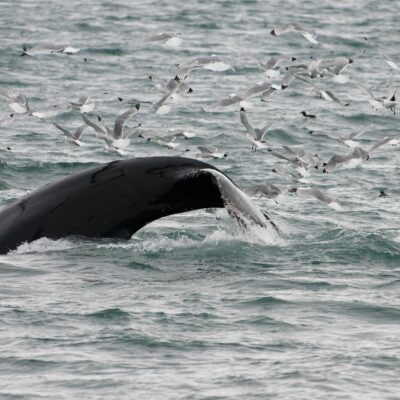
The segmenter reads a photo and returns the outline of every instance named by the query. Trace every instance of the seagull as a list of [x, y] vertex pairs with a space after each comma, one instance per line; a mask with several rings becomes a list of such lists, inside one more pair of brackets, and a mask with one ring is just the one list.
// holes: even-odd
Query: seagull
[[247, 189], [248, 194], [253, 196], [257, 195], [262, 196], [273, 199], [274, 198], [278, 196], [281, 192], [281, 190], [276, 186], [272, 184], [268, 183], [262, 183], [264, 184], [254, 185], [252, 186]]
[[252, 151], [256, 151], [258, 147], [259, 148], [263, 148], [266, 146], [262, 143], [266, 143], [264, 137], [271, 128], [275, 121], [267, 124], [261, 129], [257, 128], [253, 128], [248, 119], [245, 109], [242, 107], [240, 110], [240, 118], [241, 122], [245, 127], [247, 132], [246, 136], [252, 143]]
[[240, 94], [232, 94], [227, 97], [222, 99], [217, 102], [217, 105], [223, 107], [239, 103], [242, 106], [246, 105], [246, 100], [255, 96], [261, 95], [261, 101], [266, 101], [265, 99], [271, 96], [275, 91], [281, 89], [275, 85], [271, 85], [270, 83], [264, 81], [256, 84], [251, 87]]
[[[137, 103], [134, 107], [126, 111], [119, 116], [115, 121], [113, 129], [111, 129], [103, 123], [104, 128], [101, 127], [93, 122], [88, 118], [86, 114], [82, 114], [82, 117], [86, 124], [94, 129], [96, 133], [96, 136], [104, 140], [108, 146], [117, 152], [117, 154], [121, 155], [120, 149], [125, 148], [130, 144], [128, 138], [140, 124], [132, 129], [127, 133], [124, 134], [124, 126], [128, 119], [130, 118], [138, 112], [140, 108], [140, 103]], [[99, 117], [99, 121], [102, 121], [101, 117]]]
[[168, 91], [166, 83], [157, 75], [153, 74], [148, 76], [154, 86], [154, 88], [158, 91], [162, 93], [167, 93]]
[[151, 141], [164, 146], [168, 147], [170, 149], [175, 149], [181, 144], [174, 141], [179, 137], [183, 137], [187, 140], [195, 136], [195, 134], [187, 131], [175, 129], [169, 129], [167, 135], [162, 136], [154, 134], [151, 132], [142, 132], [139, 137], [143, 138], [150, 142]]
[[158, 136], [157, 135], [150, 131], [144, 131], [146, 132], [142, 132], [137, 136], [144, 139], [149, 142], [150, 141], [154, 138]]
[[328, 196], [324, 194], [321, 190], [314, 188], [311, 187], [307, 188], [299, 187], [301, 188], [294, 188], [289, 190], [289, 192], [298, 194], [299, 196], [304, 197], [313, 197], [321, 202], [322, 202], [328, 205], [329, 207], [338, 211], [342, 211], [343, 210], [340, 204], [340, 203], [339, 199]]
[[306, 28], [299, 24], [294, 22], [290, 22], [283, 25], [272, 30], [271, 30], [270, 34], [273, 36], [278, 36], [282, 34], [292, 32], [296, 32], [302, 34], [307, 40], [313, 44], [318, 44], [316, 31], [314, 29], [310, 29]]
[[307, 153], [303, 151], [296, 151], [288, 146], [282, 146], [282, 148], [286, 150], [290, 155], [284, 155], [276, 152], [269, 149], [270, 154], [278, 158], [288, 161], [296, 171], [300, 174], [302, 178], [306, 177], [310, 175], [309, 171], [313, 168], [318, 169], [318, 164], [317, 166], [318, 158], [318, 154], [312, 155]]
[[276, 86], [264, 81], [263, 81], [254, 85], [248, 89], [243, 93], [243, 97], [248, 98], [261, 94], [262, 96], [267, 91], [271, 90], [273, 91], [278, 90]]
[[370, 46], [374, 48], [385, 58], [385, 62], [388, 64], [391, 69], [398, 71], [400, 71], [400, 65], [386, 54], [380, 47], [372, 42], [366, 37], [364, 37], [364, 41], [365, 39], [369, 44]]
[[371, 98], [369, 102], [372, 108], [376, 109], [376, 110], [384, 108], [388, 109], [395, 114], [395, 108], [400, 102], [396, 100], [397, 89], [390, 89], [389, 94], [386, 96], [380, 97], [376, 97], [369, 89], [362, 85], [357, 83], [353, 84], [366, 92]]
[[[12, 111], [17, 114], [28, 114], [32, 111], [29, 105], [28, 99], [25, 95], [21, 93], [17, 95], [10, 94], [9, 92], [1, 91], [0, 90], [0, 95], [5, 98], [8, 104]], [[13, 116], [13, 114], [10, 115]]]
[[364, 48], [357, 54], [351, 57], [340, 56], [332, 58], [320, 59], [315, 59], [311, 57], [312, 60], [309, 65], [309, 70], [321, 76], [330, 75], [336, 75], [334, 80], [339, 83], [345, 83], [348, 81], [348, 77], [346, 77], [341, 73], [351, 64], [352, 64], [366, 52], [366, 49]]
[[341, 56], [332, 58], [322, 59], [316, 59], [312, 61], [309, 66], [309, 71], [311, 72], [311, 76], [319, 76], [323, 77], [327, 75], [329, 76], [333, 76], [333, 80], [334, 82], [343, 84], [349, 82], [349, 77], [341, 73], [349, 66], [349, 65], [355, 63], [353, 62], [366, 52], [364, 48], [359, 54], [353, 57], [349, 57]]
[[351, 64], [362, 55], [367, 51], [364, 48], [360, 53], [351, 58], [342, 56], [338, 57], [324, 59], [311, 57], [311, 60], [309, 64], [305, 64], [295, 65], [285, 69], [290, 70], [288, 69], [297, 68], [308, 72], [301, 75], [308, 75], [312, 78], [323, 77], [327, 75], [329, 76], [333, 76], [333, 80], [338, 83], [345, 83], [349, 80], [348, 76], [343, 75], [342, 72]]
[[389, 197], [385, 192], [384, 190], [380, 190], [380, 192], [379, 197], [383, 197], [384, 198]]
[[304, 117], [308, 118], [312, 118], [315, 119], [316, 117], [316, 115], [308, 113], [305, 111], [301, 111], [301, 113]]
[[182, 79], [177, 76], [171, 79], [166, 83], [163, 82], [161, 78], [156, 75], [149, 75], [149, 79], [151, 80], [155, 87], [158, 91], [165, 94], [179, 86], [179, 90], [182, 91], [187, 92], [185, 93], [190, 94], [194, 91], [193, 90], [189, 85], [184, 82], [184, 79]]
[[304, 168], [308, 169], [315, 166], [315, 164], [318, 159], [318, 154], [312, 154], [301, 149], [295, 149], [292, 147], [283, 144], [282, 148], [284, 149], [293, 156], [297, 157], [298, 162], [304, 166]]
[[319, 95], [322, 100], [325, 100], [330, 102], [334, 102], [342, 106], [349, 106], [349, 103], [344, 102], [335, 95], [335, 94], [328, 90], [323, 88], [317, 84], [313, 82], [303, 78], [299, 76], [296, 76], [296, 78], [313, 85], [314, 89], [315, 92]]
[[392, 90], [388, 96], [387, 97], [383, 97], [379, 100], [381, 101], [384, 108], [388, 109], [394, 113], [392, 114], [396, 114], [396, 110], [395, 107], [400, 103], [397, 99], [396, 94], [397, 96], [397, 88], [393, 90]]
[[272, 85], [263, 92], [261, 94], [260, 100], [264, 102], [267, 102], [268, 100], [272, 95], [274, 93], [277, 91], [281, 90], [281, 87], [274, 85]]
[[71, 109], [75, 110], [79, 110], [81, 114], [86, 113], [93, 111], [95, 104], [89, 102], [89, 97], [87, 96], [80, 96], [77, 102], [69, 102], [68, 107]]
[[53, 125], [64, 133], [66, 139], [70, 142], [76, 145], [81, 146], [80, 138], [85, 130], [88, 126], [86, 123], [81, 125], [73, 131], [72, 132], [69, 130], [58, 124], [54, 123], [53, 124]]
[[282, 148], [286, 150], [290, 154], [289, 158], [293, 160], [291, 165], [295, 166], [296, 171], [300, 173], [305, 177], [310, 175], [309, 171], [313, 168], [315, 169], [319, 169], [319, 159], [318, 154], [312, 154], [301, 149], [295, 149], [286, 145], [283, 145]]
[[328, 138], [345, 144], [347, 147], [352, 148], [359, 146], [359, 143], [354, 140], [363, 134], [374, 126], [375, 126], [375, 124], [371, 124], [366, 127], [360, 131], [350, 132], [336, 136], [328, 135], [330, 134], [317, 133], [313, 131], [309, 131], [309, 133], [315, 136], [323, 136]]
[[341, 74], [341, 72], [351, 64], [355, 62], [353, 59], [349, 57], [340, 56], [338, 57], [325, 59], [321, 59], [319, 63], [318, 69], [322, 75], [327, 72], [330, 72], [337, 75]]
[[274, 151], [269, 149], [269, 153], [274, 156], [281, 159], [285, 160], [296, 166], [304, 166], [304, 160], [303, 160], [296, 155], [291, 155], [289, 156], [283, 155]]
[[154, 142], [162, 146], [164, 146], [168, 148], [169, 149], [173, 149], [177, 148], [180, 144], [175, 142], [177, 136], [172, 134], [173, 135], [158, 136], [148, 139], [148, 141]]
[[[157, 143], [164, 145], [167, 143], [173, 143], [176, 139], [181, 137], [187, 140], [197, 135], [191, 132], [179, 130], [172, 128], [168, 130], [168, 134], [164, 135], [159, 135], [153, 132], [149, 131], [142, 132], [137, 136], [148, 141], [152, 141], [156, 142], [160, 139], [163, 143]], [[179, 142], [171, 145], [171, 148], [175, 148], [179, 146]]]
[[373, 151], [382, 146], [386, 144], [390, 144], [393, 146], [398, 146], [396, 145], [400, 144], [400, 140], [392, 136], [385, 136], [384, 138], [376, 143], [370, 148], [368, 152], [369, 154]]
[[322, 166], [324, 167], [323, 172], [326, 173], [331, 172], [335, 169], [338, 164], [346, 164], [348, 168], [353, 167], [369, 159], [369, 154], [365, 150], [360, 147], [355, 147], [353, 152], [347, 155], [336, 155], [332, 156], [330, 160]]
[[213, 71], [222, 72], [230, 69], [235, 72], [235, 70], [230, 63], [221, 57], [216, 55], [212, 55], [210, 56], [201, 56], [194, 59], [190, 61], [186, 64], [182, 66], [178, 65], [180, 69], [179, 76], [186, 76], [192, 70], [197, 68], [201, 68]]
[[157, 114], [165, 114], [169, 112], [171, 108], [170, 106], [163, 104], [170, 98], [172, 98], [175, 93], [180, 87], [182, 85], [187, 83], [183, 82], [184, 81], [177, 76], [173, 79], [176, 83], [161, 99], [156, 102], [153, 103], [153, 106]]
[[297, 77], [301, 75], [309, 75], [309, 73], [306, 68], [307, 67], [301, 66], [297, 66], [295, 67], [287, 68], [287, 71], [283, 78], [281, 85], [281, 90], [285, 90], [293, 80]]
[[188, 140], [196, 136], [196, 133], [180, 128], [171, 128], [167, 130], [170, 135], [174, 135], [177, 137], [182, 137], [187, 140]]
[[178, 33], [162, 33], [153, 35], [147, 38], [148, 42], [164, 44], [168, 47], [177, 47], [183, 42], [182, 35], [179, 31]]
[[294, 183], [307, 183], [309, 182], [305, 179], [308, 174], [309, 173], [303, 174], [304, 170], [303, 168], [296, 168], [294, 169], [289, 166], [285, 165], [276, 165], [272, 170], [272, 172], [281, 174], [285, 175], [289, 175]]
[[63, 53], [70, 55], [78, 53], [80, 50], [79, 48], [75, 48], [68, 45], [42, 44], [44, 45], [35, 46], [29, 49], [29, 50], [25, 47], [23, 47], [23, 51], [20, 56], [31, 56], [44, 54]]
[[222, 99], [217, 102], [217, 105], [223, 107], [239, 103], [239, 104], [245, 101], [247, 99], [241, 95], [233, 94], [232, 94], [227, 97]]
[[288, 61], [295, 61], [296, 59], [295, 57], [287, 55], [276, 55], [278, 56], [273, 56], [265, 63], [261, 63], [261, 62], [258, 64], [261, 69], [265, 71], [272, 70], [276, 68], [281, 62]]
[[295, 61], [296, 59], [295, 57], [287, 55], [276, 55], [278, 56], [273, 56], [265, 63], [263, 63], [259, 62], [258, 64], [259, 68], [265, 72], [265, 75], [267, 79], [277, 79], [280, 77], [279, 66], [280, 63], [286, 61]]
[[24, 114], [42, 119], [49, 115], [45, 112], [41, 112], [35, 111], [30, 107], [27, 97], [23, 94], [14, 95], [4, 91], [0, 91], [0, 96], [4, 97], [8, 103], [10, 108], [14, 112], [9, 116], [12, 117], [16, 114], [20, 114], [22, 115]]
[[203, 158], [207, 158], [220, 159], [226, 157], [227, 157], [227, 153], [223, 153], [219, 151], [216, 147], [212, 146], [198, 146], [198, 148], [200, 151], [201, 152], [199, 156]]

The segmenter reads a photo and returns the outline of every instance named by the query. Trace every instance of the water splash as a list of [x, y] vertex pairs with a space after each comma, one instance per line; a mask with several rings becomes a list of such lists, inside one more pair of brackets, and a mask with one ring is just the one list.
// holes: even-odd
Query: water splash
[[225, 207], [229, 214], [237, 221], [239, 225], [246, 229], [248, 226], [255, 225], [266, 228], [271, 225], [275, 227], [277, 226], [270, 220], [268, 216], [261, 211], [251, 200], [248, 196], [237, 187], [224, 175], [218, 171], [211, 169], [205, 169], [201, 171], [209, 173], [215, 177], [218, 186], [225, 205]]
[[63, 251], [71, 249], [77, 247], [77, 244], [69, 240], [63, 239], [54, 240], [46, 238], [42, 238], [37, 240], [30, 243], [24, 243], [20, 245], [17, 249], [9, 253], [10, 255], [15, 254], [43, 253], [47, 253], [57, 251]]

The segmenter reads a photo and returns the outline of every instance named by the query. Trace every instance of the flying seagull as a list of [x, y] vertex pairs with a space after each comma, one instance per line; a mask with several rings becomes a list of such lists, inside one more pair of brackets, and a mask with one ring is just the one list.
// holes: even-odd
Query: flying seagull
[[73, 131], [71, 131], [64, 127], [56, 123], [53, 123], [54, 126], [64, 133], [66, 140], [76, 145], [81, 146], [80, 138], [88, 126], [86, 123], [81, 125]]
[[168, 47], [177, 47], [183, 42], [182, 35], [179, 31], [178, 33], [162, 33], [151, 35], [151, 36], [147, 38], [147, 42], [163, 44]]
[[294, 32], [302, 34], [310, 43], [314, 44], [318, 44], [316, 31], [313, 29], [306, 28], [299, 24], [295, 22], [291, 22], [282, 25], [276, 28], [275, 28], [270, 32], [272, 36], [278, 36], [285, 33]]
[[104, 140], [109, 148], [114, 149], [120, 156], [120, 149], [126, 148], [129, 144], [129, 136], [140, 124], [128, 132], [124, 132], [124, 127], [127, 120], [133, 116], [139, 111], [140, 107], [140, 103], [137, 103], [134, 107], [126, 111], [116, 118], [113, 129], [104, 124], [101, 117], [98, 117], [99, 121], [103, 124], [104, 128], [103, 128], [89, 119], [86, 114], [82, 114], [82, 118], [86, 124], [94, 129], [96, 133], [96, 136]]
[[400, 65], [386, 54], [381, 48], [366, 37], [364, 37], [364, 41], [365, 39], [369, 44], [370, 46], [374, 48], [385, 58], [385, 62], [388, 64], [391, 69], [398, 71], [400, 71]]
[[312, 197], [324, 203], [329, 206], [329, 207], [338, 211], [339, 211], [343, 210], [340, 204], [340, 203], [339, 199], [329, 196], [325, 194], [320, 190], [316, 188], [310, 187], [301, 187], [299, 188], [294, 188], [289, 190], [289, 192], [293, 193], [297, 193], [299, 196], [304, 197]]
[[75, 48], [69, 45], [61, 44], [62, 45], [54, 44], [44, 44], [42, 45], [35, 46], [29, 49], [23, 46], [23, 51], [20, 56], [32, 56], [46, 54], [61, 53], [65, 53], [69, 55], [76, 54], [81, 50], [79, 48]]
[[252, 151], [256, 151], [257, 148], [262, 148], [266, 146], [262, 143], [267, 143], [264, 139], [265, 135], [271, 128], [275, 122], [275, 121], [268, 123], [262, 128], [254, 128], [250, 123], [246, 112], [243, 106], [240, 110], [240, 118], [241, 122], [245, 128], [247, 133], [246, 135], [248, 139], [252, 142]]

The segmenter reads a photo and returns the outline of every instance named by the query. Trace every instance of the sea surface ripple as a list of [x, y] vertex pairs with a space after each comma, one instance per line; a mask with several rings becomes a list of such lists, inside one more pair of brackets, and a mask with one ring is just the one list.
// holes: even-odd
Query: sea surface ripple
[[[397, 8], [394, 1], [260, 0], [116, 1], [0, 0], [0, 88], [24, 92], [37, 109], [76, 100], [81, 95], [90, 95], [96, 102], [96, 110], [109, 122], [128, 107], [116, 98], [143, 104], [138, 118], [146, 129], [166, 134], [168, 128], [181, 127], [195, 131], [197, 136], [173, 151], [133, 137], [125, 158], [155, 155], [185, 155], [184, 147], [214, 144], [227, 153], [226, 159], [210, 161], [233, 179], [241, 189], [266, 179], [284, 189], [278, 203], [262, 198], [255, 201], [283, 228], [280, 237], [260, 241], [237, 231], [232, 221], [219, 222], [213, 214], [201, 211], [169, 217], [152, 223], [129, 240], [67, 238], [56, 241], [41, 239], [0, 257], [0, 399], [26, 400], [91, 399], [400, 399], [400, 372], [400, 157], [398, 148], [383, 147], [358, 167], [329, 174], [315, 173], [312, 178], [314, 185], [341, 198], [343, 211], [337, 212], [316, 201], [287, 193], [291, 182], [271, 171], [279, 161], [264, 151], [252, 152], [240, 122], [237, 108], [222, 112], [200, 112], [216, 100], [245, 89], [263, 78], [256, 64], [274, 54], [295, 54], [298, 58], [352, 56], [368, 46], [367, 53], [347, 71], [350, 77], [383, 94], [395, 79], [379, 54], [362, 40], [366, 34], [394, 57], [398, 57], [400, 30]], [[284, 114], [270, 134], [272, 144], [299, 146], [327, 159], [335, 152], [344, 152], [343, 145], [308, 135], [308, 128], [332, 135], [359, 129], [373, 122], [376, 127], [362, 137], [367, 148], [385, 135], [399, 135], [398, 117], [387, 110], [373, 111], [364, 92], [350, 85], [335, 86], [338, 95], [350, 100], [349, 108], [321, 101], [305, 84], [296, 83], [284, 94], [267, 103], [254, 101], [249, 116], [256, 126]], [[71, 146], [49, 123], [26, 116], [10, 120], [7, 102], [0, 100], [0, 207], [6, 206], [32, 190], [67, 175], [119, 157], [104, 151], [99, 141], [90, 132], [83, 139], [84, 147]], [[199, 70], [189, 76], [193, 94], [183, 99], [166, 115], [155, 114], [150, 103], [160, 98], [152, 89], [148, 76], [154, 73], [166, 79], [175, 75], [177, 65], [198, 56], [215, 54], [226, 57], [236, 69], [222, 73]], [[298, 34], [273, 38], [268, 32], [277, 25], [293, 20], [317, 29], [320, 46], [312, 46]], [[51, 55], [20, 57], [21, 49], [48, 42], [68, 43], [82, 50], [76, 55]], [[162, 32], [182, 32], [182, 46], [171, 48], [146, 43], [145, 37]], [[66, 113], [56, 116], [56, 121], [67, 126], [78, 126], [77, 114]], [[317, 115], [315, 121], [306, 120], [300, 113], [304, 109]], [[379, 198], [379, 190], [385, 190], [390, 197]]]

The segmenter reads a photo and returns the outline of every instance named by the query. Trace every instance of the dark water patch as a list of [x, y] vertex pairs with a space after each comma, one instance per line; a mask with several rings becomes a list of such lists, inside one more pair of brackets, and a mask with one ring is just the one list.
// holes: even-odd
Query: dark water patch
[[[144, 335], [134, 334], [121, 334], [117, 336], [113, 336], [101, 335], [99, 338], [99, 343], [105, 348], [109, 348], [120, 349], [121, 345], [129, 351], [131, 351], [132, 347], [135, 348], [139, 347], [151, 351], [158, 351], [163, 349], [168, 350], [181, 350], [185, 348], [190, 348], [190, 346], [185, 345], [184, 341], [178, 341], [165, 338], [161, 337], [153, 337]], [[193, 351], [199, 346], [193, 345]]]
[[108, 15], [104, 18], [108, 21], [115, 21], [119, 22], [128, 21], [141, 21], [141, 18], [138, 16], [131, 14], [127, 15]]
[[201, 312], [197, 313], [191, 312], [182, 312], [184, 313], [179, 313], [175, 315], [176, 317], [181, 318], [193, 318], [201, 320], [209, 321], [210, 320], [217, 320], [218, 318], [219, 317], [215, 314], [213, 314], [206, 312]]
[[136, 260], [134, 261], [130, 261], [124, 264], [125, 267], [135, 270], [146, 271], [165, 272], [162, 269], [156, 266], [151, 264], [148, 262], [139, 262]]
[[[1, 313], [3, 322], [12, 325], [16, 324], [27, 328], [26, 334], [22, 336], [28, 340], [35, 340], [39, 337], [33, 332], [42, 332], [41, 330], [29, 331], [32, 327], [46, 330], [51, 327], [51, 331], [48, 331], [48, 337], [58, 338], [56, 339], [61, 341], [63, 337], [71, 332], [75, 332], [75, 324], [82, 324], [87, 323], [87, 319], [85, 315], [70, 312], [66, 312], [64, 308], [65, 304], [52, 304], [52, 310], [45, 311], [30, 309], [24, 309], [16, 307], [3, 309]], [[53, 333], [57, 331], [57, 335]], [[26, 298], [30, 299], [27, 295]]]
[[217, 30], [221, 28], [221, 26], [217, 23], [214, 21], [210, 21], [212, 20], [205, 22], [204, 22], [197, 25], [199, 29], [210, 30]]
[[[371, 115], [366, 113], [354, 113], [350, 115], [338, 115], [339, 118], [347, 122], [360, 123], [366, 124], [367, 123], [371, 121]], [[375, 115], [373, 118], [373, 122], [376, 123], [385, 124], [388, 122], [388, 118], [392, 118], [391, 117], [390, 115]], [[372, 132], [378, 128], [372, 126], [371, 131]]]
[[5, 309], [6, 312], [12, 314], [10, 315], [14, 315], [19, 316], [28, 314], [28, 312], [20, 308], [10, 307], [12, 308]]
[[[10, 185], [3, 181], [0, 181], [0, 190], [8, 190], [12, 188]], [[0, 162], [0, 171], [5, 164], [6, 166], [6, 163], [4, 162]]]
[[[243, 277], [243, 278], [239, 280], [235, 280], [234, 282], [227, 282], [223, 284], [223, 287], [227, 290], [236, 290], [241, 289], [244, 287], [261, 288], [265, 289], [266, 282], [259, 279], [259, 277], [250, 278], [248, 277]], [[275, 278], [272, 274], [270, 275], [267, 274], [266, 277], [271, 279], [272, 280], [271, 284], [275, 289], [276, 285], [276, 279], [273, 278]], [[278, 283], [278, 287], [280, 287], [279, 282]]]
[[[82, 374], [80, 377], [75, 377], [73, 380], [69, 379], [58, 379], [53, 382], [53, 386], [58, 387], [62, 390], [69, 389], [67, 390], [75, 389], [79, 389], [85, 393], [89, 391], [97, 390], [103, 393], [104, 398], [111, 398], [115, 396], [116, 392], [121, 385], [125, 381], [121, 378], [115, 377], [112, 378], [107, 376], [107, 373], [101, 372], [97, 370], [97, 376], [88, 377]], [[94, 370], [98, 369], [97, 365], [92, 365], [87, 369]], [[73, 398], [80, 398], [84, 399], [88, 398], [86, 394], [81, 397], [74, 397], [77, 395], [74, 395]], [[82, 372], [80, 367], [79, 371], [83, 374], [90, 371], [83, 370]]]
[[275, 129], [271, 129], [271, 132], [269, 133], [270, 137], [275, 139], [276, 141], [279, 137], [279, 140], [293, 145], [300, 144], [300, 142], [299, 142], [293, 138], [293, 134], [287, 130], [285, 129], [277, 128]]
[[130, 320], [131, 318], [131, 314], [118, 308], [112, 308], [110, 309], [106, 309], [98, 311], [93, 313], [88, 314], [84, 314], [89, 318], [93, 318], [101, 320], [109, 321], [114, 320]]
[[[151, 336], [131, 333], [131, 334], [122, 333], [110, 336], [106, 334], [98, 335], [98, 345], [104, 349], [112, 349], [119, 350], [123, 347], [127, 351], [132, 351], [132, 348], [141, 348], [148, 351], [171, 351], [171, 350], [188, 353], [195, 353], [212, 349], [215, 350], [235, 349], [237, 352], [242, 350], [259, 351], [266, 348], [264, 345], [240, 342], [224, 341], [208, 339], [201, 340], [190, 338], [190, 330], [184, 331], [177, 337], [167, 337], [161, 329], [159, 336]], [[275, 343], [272, 347], [279, 347]]]
[[223, 323], [220, 323], [218, 319], [214, 318], [210, 318], [202, 317], [199, 315], [192, 315], [189, 313], [182, 313], [171, 315], [160, 312], [161, 313], [146, 313], [145, 319], [150, 320], [163, 330], [167, 329], [170, 330], [175, 330], [177, 329], [183, 332], [209, 332], [210, 329], [215, 329], [223, 327]]
[[74, 24], [74, 26], [78, 28], [80, 31], [87, 32], [94, 32], [92, 33], [100, 32], [104, 30], [104, 27], [95, 24], [91, 24], [87, 22], [79, 22]]
[[[293, 279], [287, 281], [287, 285], [292, 289], [296, 288], [305, 290], [306, 291], [317, 292], [323, 290], [323, 291], [330, 290], [342, 290], [349, 287], [345, 284], [336, 284], [325, 281], [317, 281], [313, 280], [308, 281], [304, 280]], [[315, 276], [315, 271], [311, 275]]]
[[47, 396], [30, 393], [31, 394], [18, 394], [10, 393], [4, 390], [0, 389], [0, 398], [10, 400], [27, 400], [44, 399], [48, 399], [48, 397]]
[[371, 304], [360, 302], [356, 302], [326, 301], [328, 302], [316, 303], [300, 303], [304, 305], [309, 304], [310, 307], [315, 307], [320, 308], [326, 312], [330, 313], [331, 312], [348, 315], [357, 319], [367, 320], [368, 321], [377, 324], [400, 324], [400, 308]]
[[103, 48], [99, 47], [95, 48], [90, 48], [86, 49], [85, 53], [96, 55], [96, 54], [114, 56], [122, 56], [125, 54], [125, 50], [116, 46], [116, 47]]
[[360, 364], [373, 369], [385, 370], [392, 371], [395, 369], [400, 369], [400, 359], [394, 355], [392, 356], [378, 355], [380, 356], [371, 356], [367, 357], [363, 360], [361, 360], [356, 364]]
[[262, 296], [264, 297], [260, 297], [249, 300], [247, 300], [239, 302], [240, 305], [245, 306], [255, 306], [263, 308], [275, 307], [275, 306], [291, 304], [291, 302], [275, 297], [269, 296]]
[[373, 264], [377, 262], [379, 266], [383, 264], [390, 265], [398, 265], [400, 261], [400, 243], [394, 242], [383, 237], [377, 233], [364, 233], [356, 231], [350, 231], [340, 228], [338, 229], [331, 229], [323, 231], [316, 241], [311, 242], [307, 244], [307, 256], [302, 254], [302, 245], [293, 246], [290, 251], [296, 249], [296, 253], [299, 258], [315, 264], [333, 261], [337, 264], [343, 263], [345, 265], [351, 263], [364, 263]]
[[354, 236], [352, 232], [349, 232], [342, 228], [335, 228], [324, 231], [322, 231], [318, 237], [318, 244], [320, 244], [324, 242], [332, 242], [347, 241], [349, 237], [353, 237]]
[[26, 173], [30, 173], [35, 174], [44, 171], [54, 171], [59, 173], [59, 174], [63, 173], [68, 174], [66, 173], [78, 172], [84, 169], [96, 166], [98, 166], [98, 163], [92, 162], [83, 162], [79, 161], [67, 162], [63, 161], [45, 162], [41, 162], [33, 160], [28, 161], [13, 165], [10, 165], [10, 169], [14, 171], [22, 174]]
[[385, 262], [395, 265], [400, 265], [400, 243], [394, 242], [386, 239], [378, 234], [370, 233], [362, 237], [358, 237], [356, 241], [357, 254], [365, 259], [379, 261], [380, 263]]
[[387, 282], [375, 285], [374, 287], [380, 289], [396, 289], [394, 290], [400, 289], [400, 279], [396, 279], [389, 282]]
[[0, 357], [0, 371], [9, 372], [9, 368], [18, 368], [19, 373], [26, 373], [30, 374], [34, 370], [37, 372], [42, 371], [44, 372], [60, 365], [59, 361], [53, 361], [45, 360], [37, 358], [22, 358], [14, 356], [10, 357]]
[[[8, 186], [23, 188], [26, 190], [33, 190], [39, 187], [63, 178], [73, 173], [79, 172], [87, 168], [98, 165], [95, 163], [81, 163], [55, 162], [43, 163], [32, 161], [28, 162], [23, 162], [19, 165], [11, 163], [5, 172], [6, 181]], [[51, 178], [49, 178], [49, 173], [51, 173]], [[34, 182], [32, 179], [34, 176]]]
[[292, 329], [297, 329], [299, 328], [295, 325], [282, 321], [267, 316], [261, 315], [255, 315], [257, 316], [252, 316], [235, 321], [235, 324], [244, 325], [244, 326], [248, 325], [257, 326], [265, 328], [289, 330]]
[[[36, 268], [23, 267], [15, 265], [6, 263], [4, 263], [0, 262], [0, 275], [7, 276], [12, 276], [23, 277], [23, 278], [31, 276], [41, 275], [48, 274], [48, 271], [35, 267]], [[1, 293], [1, 288], [0, 291]]]

